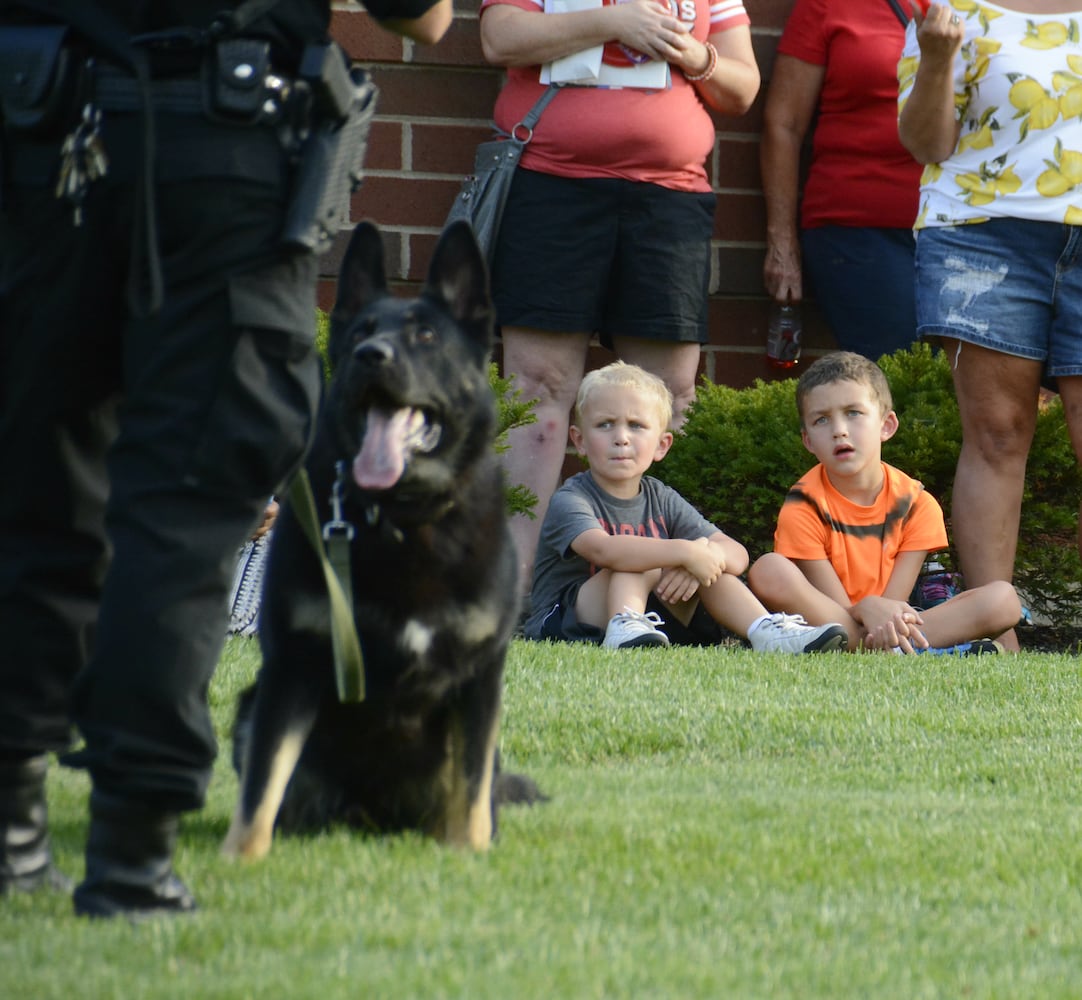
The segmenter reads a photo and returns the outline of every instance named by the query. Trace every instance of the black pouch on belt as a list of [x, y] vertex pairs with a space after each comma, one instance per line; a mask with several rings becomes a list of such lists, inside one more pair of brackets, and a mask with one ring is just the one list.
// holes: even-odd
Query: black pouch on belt
[[83, 61], [77, 52], [67, 44], [68, 27], [60, 25], [14, 26], [0, 28], [0, 114], [6, 128], [42, 136], [57, 134], [70, 123], [72, 113], [77, 107]]
[[210, 56], [205, 65], [205, 112], [210, 119], [238, 123], [251, 123], [258, 119], [267, 96], [266, 83], [270, 70], [270, 45], [267, 41], [250, 38], [234, 38], [220, 41], [211, 48]]

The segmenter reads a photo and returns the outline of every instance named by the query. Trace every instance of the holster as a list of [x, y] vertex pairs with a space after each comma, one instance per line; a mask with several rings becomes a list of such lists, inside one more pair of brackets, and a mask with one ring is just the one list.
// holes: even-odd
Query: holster
[[84, 61], [80, 53], [68, 44], [68, 27], [61, 25], [7, 26], [0, 28], [0, 115], [6, 128], [41, 135], [55, 133], [68, 122], [78, 103]]
[[321, 254], [328, 249], [336, 233], [348, 222], [349, 196], [361, 183], [368, 136], [378, 96], [378, 89], [367, 72], [358, 67], [348, 67], [343, 54], [336, 44], [308, 45], [305, 50], [295, 86], [307, 88], [311, 103], [311, 125], [300, 148], [291, 200], [283, 233], [283, 241]]

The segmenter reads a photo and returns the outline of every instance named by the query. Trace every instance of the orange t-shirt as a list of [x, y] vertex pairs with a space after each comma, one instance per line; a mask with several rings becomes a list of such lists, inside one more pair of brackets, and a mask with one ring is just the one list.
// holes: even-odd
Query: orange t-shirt
[[884, 485], [873, 506], [861, 506], [845, 498], [833, 487], [821, 463], [812, 469], [789, 491], [780, 512], [775, 537], [775, 551], [793, 560], [829, 560], [853, 605], [869, 595], [881, 595], [886, 588], [899, 553], [909, 551], [935, 552], [948, 546], [942, 508], [918, 480], [883, 462]]

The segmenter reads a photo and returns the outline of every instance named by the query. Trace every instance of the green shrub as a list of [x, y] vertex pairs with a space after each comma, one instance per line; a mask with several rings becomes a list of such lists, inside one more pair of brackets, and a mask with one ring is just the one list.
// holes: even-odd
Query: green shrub
[[[500, 454], [509, 448], [507, 438], [508, 430], [536, 422], [534, 410], [535, 400], [522, 401], [521, 390], [513, 389], [513, 377], [500, 378], [497, 363], [491, 362], [489, 369], [489, 379], [497, 400], [498, 413], [496, 449]], [[512, 514], [524, 514], [530, 517], [535, 517], [533, 510], [537, 502], [537, 496], [523, 484], [505, 484], [505, 496], [508, 512]]]
[[[738, 390], [702, 381], [683, 430], [666, 459], [651, 471], [674, 487], [723, 530], [744, 544], [753, 558], [772, 549], [776, 515], [787, 490], [816, 462], [803, 446], [795, 404], [795, 378]], [[1058, 399], [1040, 411], [1028, 465], [1015, 579], [1028, 605], [1036, 614], [1056, 620], [1075, 620], [1082, 571], [1075, 542], [1082, 481], [1064, 421], [1062, 406]], [[946, 355], [920, 345], [880, 360], [890, 383], [901, 428], [883, 447], [883, 459], [918, 479], [942, 503], [951, 535], [951, 494], [961, 438], [960, 422]], [[946, 560], [955, 566], [953, 544]]]
[[329, 314], [322, 310], [317, 308], [316, 313], [316, 346], [321, 356], [323, 365], [324, 380], [329, 381], [331, 374], [331, 368], [329, 356]]

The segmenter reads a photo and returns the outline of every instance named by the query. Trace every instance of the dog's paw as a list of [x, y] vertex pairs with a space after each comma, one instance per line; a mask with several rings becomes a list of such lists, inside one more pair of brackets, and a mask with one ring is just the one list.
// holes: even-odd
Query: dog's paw
[[254, 825], [244, 823], [240, 816], [235, 816], [221, 849], [222, 855], [230, 859], [250, 861], [262, 859], [269, 853], [272, 839], [272, 831], [264, 832]]

